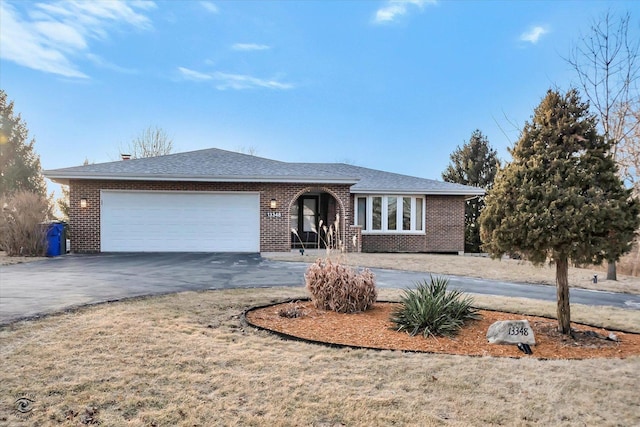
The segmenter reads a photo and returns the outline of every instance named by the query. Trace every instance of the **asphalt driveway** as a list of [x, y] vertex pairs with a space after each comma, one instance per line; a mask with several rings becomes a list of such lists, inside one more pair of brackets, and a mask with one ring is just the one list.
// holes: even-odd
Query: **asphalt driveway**
[[[55, 312], [73, 307], [146, 295], [154, 295], [192, 290], [202, 290], [282, 286], [304, 286], [303, 274], [308, 264], [266, 260], [258, 254], [196, 253], [164, 253], [69, 255], [33, 262], [0, 267], [0, 325], [17, 320]], [[450, 287], [481, 294], [523, 297], [555, 301], [555, 288], [548, 286], [512, 283], [450, 276]], [[640, 296], [634, 295], [576, 289], [571, 289], [571, 302], [590, 305], [606, 305], [631, 309], [640, 309]], [[429, 273], [373, 269], [378, 287], [386, 288], [405, 288], [427, 277]]]

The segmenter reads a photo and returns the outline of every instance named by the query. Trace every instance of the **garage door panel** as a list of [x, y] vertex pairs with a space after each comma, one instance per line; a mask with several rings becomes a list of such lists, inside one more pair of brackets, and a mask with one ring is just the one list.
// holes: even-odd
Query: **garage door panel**
[[220, 252], [224, 251], [243, 252], [259, 252], [259, 195], [250, 193], [234, 194], [204, 193], [126, 192], [103, 191], [101, 207], [101, 250], [106, 252], [115, 251], [165, 251], [170, 252], [197, 251]]

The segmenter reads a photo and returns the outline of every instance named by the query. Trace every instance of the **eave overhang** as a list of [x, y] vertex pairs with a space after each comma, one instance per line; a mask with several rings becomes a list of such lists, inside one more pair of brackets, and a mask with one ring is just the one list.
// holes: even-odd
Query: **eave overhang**
[[358, 194], [367, 195], [435, 195], [458, 196], [463, 196], [469, 199], [485, 195], [486, 191], [480, 188], [476, 189], [432, 189], [420, 188], [408, 190], [406, 189], [355, 189], [351, 188], [351, 194], [358, 195]]
[[245, 183], [249, 182], [264, 183], [293, 183], [316, 184], [337, 184], [352, 185], [357, 183], [359, 179], [350, 177], [329, 177], [307, 176], [214, 176], [188, 175], [172, 175], [153, 174], [137, 175], [88, 173], [57, 172], [52, 170], [42, 172], [45, 177], [59, 184], [68, 185], [70, 180], [101, 180], [124, 181], [167, 181], [176, 182], [180, 181], [189, 182], [232, 182]]

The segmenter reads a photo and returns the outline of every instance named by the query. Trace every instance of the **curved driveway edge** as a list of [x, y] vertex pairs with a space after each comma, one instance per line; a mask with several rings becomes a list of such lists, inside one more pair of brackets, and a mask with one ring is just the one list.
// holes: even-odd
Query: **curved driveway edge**
[[[0, 266], [0, 324], [6, 324], [19, 320], [53, 313], [80, 306], [135, 297], [187, 291], [283, 286], [304, 286], [304, 271], [309, 263], [271, 261], [263, 258], [258, 254], [196, 253], [119, 253], [114, 254], [80, 255], [67, 255], [40, 261], [4, 266]], [[450, 287], [475, 293], [530, 298], [555, 301], [555, 288], [550, 286], [511, 283], [454, 276], [450, 276]], [[571, 302], [590, 305], [604, 305], [623, 308], [640, 309], [640, 296], [634, 295], [576, 289], [571, 289]], [[371, 269], [376, 274], [377, 286], [384, 288], [406, 288], [428, 277], [429, 273], [376, 269]]]

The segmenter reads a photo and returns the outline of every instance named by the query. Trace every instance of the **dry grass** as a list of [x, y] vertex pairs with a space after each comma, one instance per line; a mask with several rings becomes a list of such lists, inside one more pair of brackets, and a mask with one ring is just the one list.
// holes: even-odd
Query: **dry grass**
[[5, 251], [0, 251], [0, 266], [18, 264], [27, 262], [38, 261], [43, 260], [48, 258], [42, 257], [20, 256], [8, 256]]
[[[331, 257], [353, 266], [429, 272], [435, 274], [467, 276], [487, 279], [540, 284], [555, 285], [555, 267], [549, 265], [538, 267], [527, 261], [508, 259], [494, 260], [489, 257], [428, 254], [411, 254], [361, 253], [349, 253], [345, 255], [332, 253]], [[619, 273], [617, 281], [605, 281], [606, 273], [595, 268], [581, 268], [569, 267], [569, 281], [571, 287], [617, 292], [640, 294], [640, 277], [631, 277]], [[317, 257], [326, 257], [326, 251], [307, 251], [304, 257], [297, 253], [288, 252], [276, 253], [262, 253], [263, 257], [270, 259], [283, 261], [314, 262]], [[594, 275], [598, 275], [598, 283], [594, 284], [592, 280]]]
[[[632, 250], [627, 254], [623, 256], [617, 264], [617, 274], [631, 276], [640, 277], [640, 244], [636, 242]], [[595, 267], [598, 271], [606, 272], [608, 267], [606, 263], [604, 263], [600, 266]]]
[[[109, 426], [255, 426], [416, 425], [426, 426], [535, 425], [640, 425], [637, 390], [640, 379], [640, 358], [567, 361], [450, 356], [328, 348], [299, 342], [285, 341], [243, 326], [240, 313], [247, 307], [307, 294], [302, 288], [273, 288], [269, 289], [193, 292], [103, 305], [0, 328], [0, 425], [81, 425], [96, 421]], [[15, 413], [14, 400], [24, 393], [34, 398], [30, 419]], [[504, 298], [476, 297], [484, 304], [517, 305]], [[591, 309], [573, 306], [574, 314], [588, 316]], [[393, 298], [395, 291], [381, 289], [380, 298]], [[547, 310], [545, 303], [535, 309]], [[610, 311], [605, 308], [594, 317]]]

